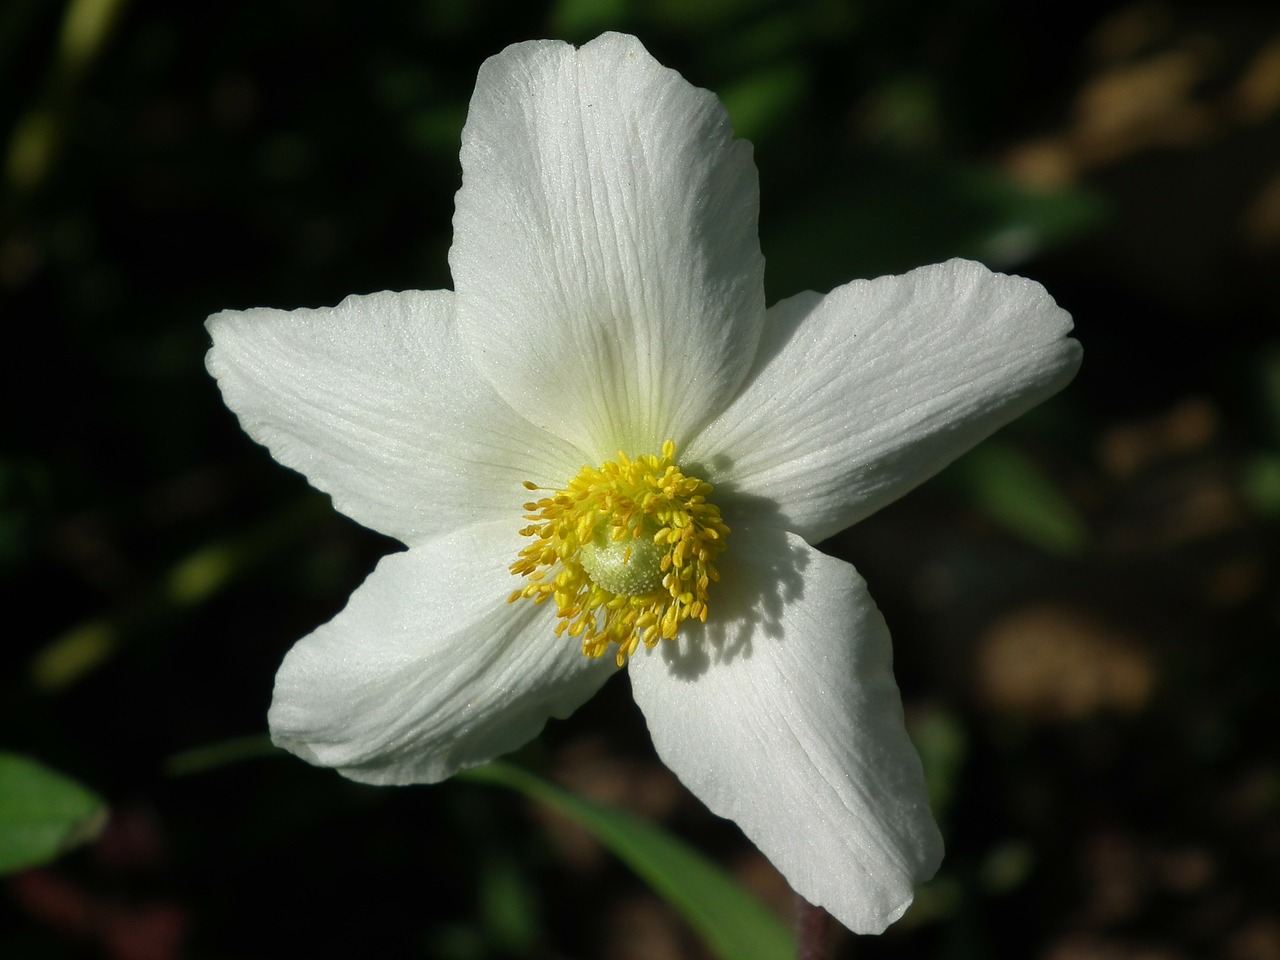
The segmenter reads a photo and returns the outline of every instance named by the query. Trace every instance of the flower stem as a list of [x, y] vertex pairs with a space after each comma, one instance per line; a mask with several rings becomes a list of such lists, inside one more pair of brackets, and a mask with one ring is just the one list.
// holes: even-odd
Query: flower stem
[[822, 908], [809, 903], [801, 897], [797, 896], [796, 923], [797, 960], [831, 960], [831, 919], [828, 913]]

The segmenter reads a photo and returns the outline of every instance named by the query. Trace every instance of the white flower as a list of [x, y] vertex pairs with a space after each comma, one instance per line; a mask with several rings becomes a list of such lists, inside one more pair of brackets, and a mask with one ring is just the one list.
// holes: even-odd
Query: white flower
[[450, 263], [457, 290], [351, 296], [334, 309], [226, 312], [211, 317], [208, 365], [246, 432], [331, 497], [342, 513], [409, 546], [383, 560], [341, 613], [295, 645], [279, 669], [269, 721], [277, 745], [369, 784], [433, 782], [514, 749], [586, 700], [624, 661], [660, 756], [713, 812], [735, 820], [801, 894], [856, 931], [878, 932], [899, 916], [942, 858], [917, 759], [905, 733], [885, 624], [854, 568], [811, 546], [902, 495], [966, 449], [1067, 383], [1081, 359], [1068, 317], [1037, 284], [958, 260], [764, 306], [756, 176], [749, 144], [734, 139], [719, 101], [654, 61], [635, 38], [610, 33], [579, 49], [555, 41], [516, 44], [482, 65], [464, 132]]

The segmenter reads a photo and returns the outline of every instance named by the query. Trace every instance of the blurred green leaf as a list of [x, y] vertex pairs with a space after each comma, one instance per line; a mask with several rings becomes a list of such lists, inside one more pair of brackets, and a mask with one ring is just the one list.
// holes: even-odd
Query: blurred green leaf
[[808, 92], [809, 78], [802, 65], [795, 63], [782, 63], [767, 69], [758, 70], [732, 84], [725, 84], [720, 91], [720, 96], [730, 116], [735, 136], [754, 141], [762, 140], [786, 115], [796, 110]]
[[997, 442], [986, 442], [958, 461], [952, 469], [960, 478], [976, 505], [992, 519], [1013, 533], [1050, 553], [1071, 554], [1082, 548], [1088, 537], [1086, 525], [1070, 501], [1047, 474], [1027, 456], [1013, 446]]
[[1280, 453], [1260, 453], [1246, 460], [1243, 465], [1242, 478], [1243, 489], [1258, 511], [1269, 516], [1280, 516]]
[[589, 38], [609, 29], [617, 29], [620, 23], [625, 21], [629, 5], [627, 0], [560, 0], [553, 7], [548, 20], [550, 32], [555, 36], [579, 39]]
[[107, 808], [100, 798], [76, 782], [31, 759], [12, 753], [0, 752], [0, 875], [48, 862], [64, 852], [95, 837], [106, 821]]
[[502, 855], [489, 855], [481, 865], [479, 880], [480, 915], [484, 929], [491, 941], [506, 954], [518, 956], [532, 956], [541, 935], [538, 903], [528, 876], [514, 857]]
[[1280, 440], [1280, 346], [1273, 345], [1261, 352], [1258, 364], [1258, 374], [1261, 405], [1272, 439]]
[[1022, 840], [1008, 840], [996, 846], [988, 852], [980, 867], [979, 873], [983, 889], [990, 894], [999, 895], [1008, 894], [1024, 884], [1034, 870], [1035, 852], [1030, 844]]
[[864, 108], [864, 136], [871, 142], [904, 155], [918, 154], [937, 145], [942, 136], [941, 101], [937, 85], [926, 77], [912, 73], [886, 79], [868, 98]]
[[906, 164], [897, 159], [891, 163], [870, 162], [825, 173], [826, 183], [815, 181], [762, 238], [770, 271], [772, 299], [806, 289], [826, 291], [851, 279], [898, 273], [919, 265], [958, 256], [972, 257], [996, 268], [1006, 268], [1077, 237], [1101, 223], [1106, 206], [1093, 194], [1075, 187], [1049, 191], [1028, 190], [995, 168], [925, 163]]
[[5, 172], [10, 188], [20, 193], [32, 190], [47, 177], [61, 146], [67, 120], [76, 102], [78, 88], [92, 62], [105, 48], [127, 4], [127, 0], [72, 0], [66, 5], [56, 51], [43, 91], [33, 99], [27, 111], [15, 124], [7, 152]]
[[968, 739], [961, 721], [953, 711], [938, 707], [918, 711], [909, 716], [909, 733], [922, 761], [931, 808], [939, 822], [944, 822], [959, 785], [959, 779], [968, 751]]
[[20, 458], [0, 458], [0, 570], [17, 565], [26, 559], [37, 513], [44, 500], [48, 484], [47, 472], [43, 465], [33, 460]]
[[719, 868], [664, 831], [629, 814], [574, 796], [519, 768], [499, 762], [461, 774], [468, 781], [509, 787], [579, 823], [629, 866], [688, 920], [718, 956], [731, 960], [788, 960], [795, 956], [795, 945], [787, 928]]
[[30, 675], [33, 686], [42, 691], [57, 691], [78, 682], [112, 658], [132, 635], [163, 618], [195, 608], [209, 601], [238, 577], [273, 558], [313, 526], [316, 521], [327, 514], [327, 501], [322, 497], [309, 494], [258, 526], [229, 539], [199, 548], [175, 563], [158, 581], [142, 602], [119, 614], [93, 618], [70, 629], [46, 643], [31, 660]]
[[691, 3], [686, 0], [651, 0], [644, 11], [658, 29], [691, 31], [720, 28], [733, 21], [747, 18], [770, 6], [770, 0], [703, 0], [697, 3]]
[[439, 960], [483, 960], [491, 955], [491, 950], [481, 931], [473, 927], [457, 923], [441, 925], [427, 941], [428, 955]]

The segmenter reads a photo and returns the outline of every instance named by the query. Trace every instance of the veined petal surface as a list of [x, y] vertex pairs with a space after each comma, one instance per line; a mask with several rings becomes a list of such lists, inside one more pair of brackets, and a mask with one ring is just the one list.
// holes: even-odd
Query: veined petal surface
[[332, 496], [336, 508], [356, 521], [409, 544], [480, 521], [508, 517], [515, 526], [528, 493], [520, 486], [524, 479], [555, 486], [583, 464], [581, 453], [523, 419], [478, 375], [458, 339], [453, 314], [454, 295], [447, 291], [372, 294], [349, 297], [335, 308], [228, 311], [211, 316], [206, 325], [214, 341], [206, 363], [245, 431], [282, 463], [304, 474], [312, 485]]
[[463, 185], [457, 196], [450, 262], [459, 299], [459, 323], [477, 364], [509, 403], [545, 428], [579, 445], [600, 462], [623, 448], [632, 454], [656, 452], [668, 437], [679, 445], [730, 401], [751, 364], [764, 315], [761, 255], [757, 241], [758, 185], [749, 143], [733, 140], [727, 114], [715, 97], [657, 63], [634, 37], [607, 34], [579, 49], [551, 40], [514, 45], [482, 65], [462, 137]]
[[893, 677], [889, 633], [862, 580], [848, 563], [820, 554], [795, 535], [767, 528], [738, 528], [722, 566], [722, 578], [711, 598], [712, 618], [705, 627], [683, 628], [681, 637], [630, 659], [631, 682], [660, 757], [714, 813], [734, 820], [800, 894], [856, 932], [877, 933], [900, 916], [912, 900], [914, 886], [934, 874], [942, 856], [942, 841], [930, 814], [919, 760], [906, 734], [901, 704]]
[[377, 784], [431, 783], [520, 747], [540, 731], [548, 717], [566, 717], [617, 671], [611, 660], [584, 658], [576, 641], [554, 636], [554, 606], [505, 602], [510, 590], [521, 583], [505, 569], [520, 546], [515, 523], [488, 523], [467, 528], [384, 558], [338, 616], [296, 643], [278, 671], [269, 721], [273, 742], [312, 763], [335, 768], [350, 779]]
[[824, 296], [803, 293], [771, 307], [755, 367], [739, 396], [686, 450], [685, 460], [702, 466], [732, 527], [731, 497], [736, 494], [768, 500], [781, 514], [776, 522], [815, 543], [855, 523], [912, 489], [966, 450], [1063, 387], [1074, 376], [1082, 356], [1078, 342], [1068, 337], [1072, 320], [1035, 281], [994, 273], [972, 261], [953, 260], [895, 276], [849, 283]]

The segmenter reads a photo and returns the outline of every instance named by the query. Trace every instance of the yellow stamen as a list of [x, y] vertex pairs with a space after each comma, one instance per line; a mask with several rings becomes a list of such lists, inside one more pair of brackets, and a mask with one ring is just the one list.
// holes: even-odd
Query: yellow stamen
[[[710, 484], [682, 472], [675, 461], [675, 442], [666, 440], [660, 456], [646, 455], [631, 459], [624, 453], [598, 467], [585, 466], [562, 490], [525, 506], [528, 525], [519, 532], [535, 540], [522, 549], [511, 571], [528, 579], [527, 585], [511, 594], [509, 603], [525, 597], [539, 604], [553, 598], [557, 607], [556, 635], [580, 639], [585, 656], [601, 657], [611, 644], [616, 645], [616, 661], [622, 667], [641, 643], [652, 649], [661, 639], [675, 639], [682, 621], [692, 618], [705, 622], [708, 615], [707, 590], [720, 577], [713, 561], [725, 548], [729, 528], [723, 524], [718, 508], [705, 499], [714, 490]], [[543, 489], [526, 480], [525, 489]]]

